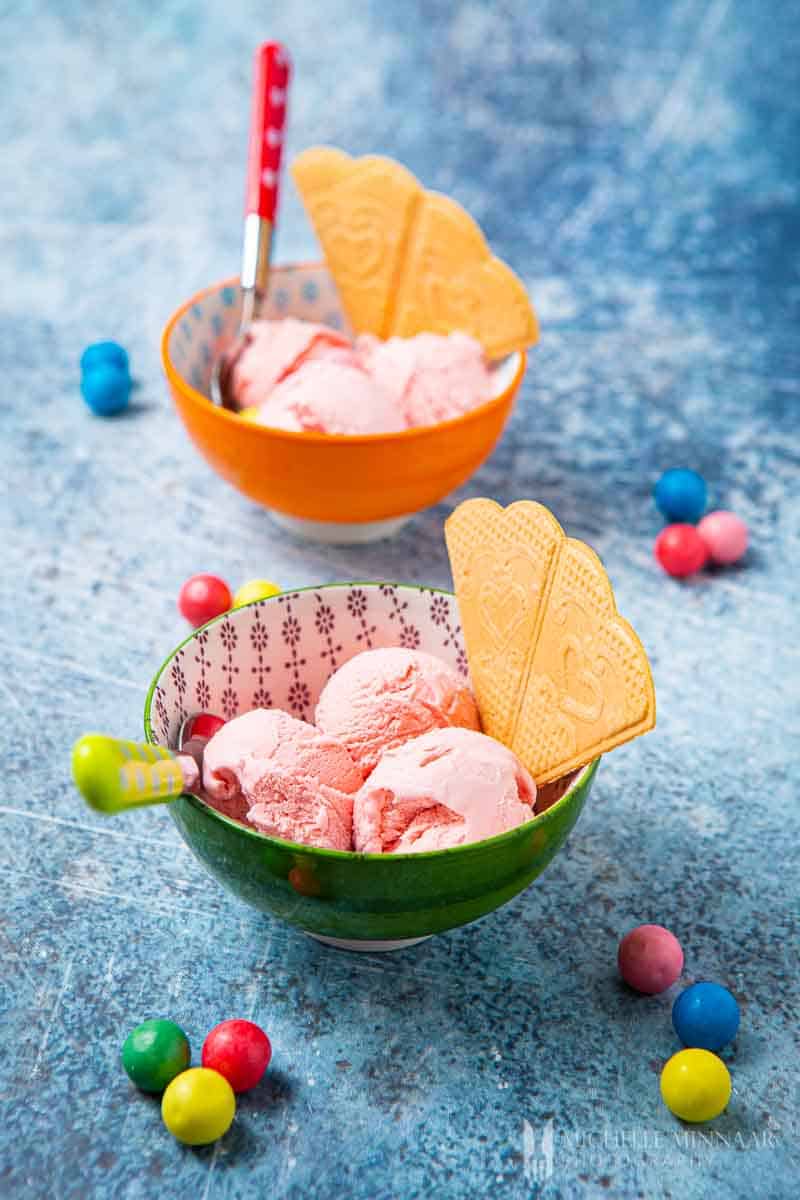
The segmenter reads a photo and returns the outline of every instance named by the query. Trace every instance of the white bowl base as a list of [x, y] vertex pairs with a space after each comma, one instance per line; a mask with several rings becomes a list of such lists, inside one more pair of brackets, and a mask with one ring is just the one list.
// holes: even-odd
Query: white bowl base
[[391, 940], [360, 940], [342, 939], [318, 934], [308, 931], [303, 931], [310, 937], [322, 943], [339, 949], [362, 952], [386, 952], [411, 947], [424, 941], [434, 935], [426, 935], [415, 938]]
[[331, 545], [345, 545], [366, 544], [394, 536], [411, 518], [412, 514], [377, 521], [361, 523], [346, 523], [319, 521], [295, 517], [273, 510], [268, 510], [273, 521], [282, 528], [297, 537], [306, 540]]

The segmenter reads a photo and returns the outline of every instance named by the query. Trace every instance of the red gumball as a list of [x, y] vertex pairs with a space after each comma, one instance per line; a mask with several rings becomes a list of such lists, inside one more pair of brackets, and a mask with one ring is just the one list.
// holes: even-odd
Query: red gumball
[[271, 1059], [271, 1043], [262, 1029], [252, 1022], [244, 1019], [231, 1019], [218, 1024], [207, 1036], [202, 1049], [202, 1066], [215, 1070], [226, 1078], [236, 1093], [252, 1089], [261, 1079]]
[[198, 738], [208, 740], [226, 724], [225, 720], [215, 715], [208, 713], [199, 713], [187, 722], [184, 732], [185, 739]]
[[221, 578], [210, 574], [198, 574], [189, 578], [181, 588], [178, 600], [178, 608], [182, 615], [196, 628], [232, 609], [233, 599], [229, 587]]
[[708, 548], [694, 526], [687, 524], [672, 524], [663, 529], [656, 540], [654, 548], [655, 557], [665, 572], [674, 577], [683, 578], [700, 570], [705, 564], [708, 558]]

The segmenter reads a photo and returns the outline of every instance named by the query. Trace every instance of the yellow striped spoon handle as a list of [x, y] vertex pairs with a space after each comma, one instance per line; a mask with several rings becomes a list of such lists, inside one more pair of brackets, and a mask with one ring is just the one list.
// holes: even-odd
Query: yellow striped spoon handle
[[72, 770], [75, 784], [88, 804], [96, 810], [111, 814], [142, 806], [168, 802], [182, 793], [196, 790], [199, 785], [198, 765], [188, 755], [176, 755], [163, 747], [119, 739], [96, 733], [87, 733], [74, 744], [72, 756]]

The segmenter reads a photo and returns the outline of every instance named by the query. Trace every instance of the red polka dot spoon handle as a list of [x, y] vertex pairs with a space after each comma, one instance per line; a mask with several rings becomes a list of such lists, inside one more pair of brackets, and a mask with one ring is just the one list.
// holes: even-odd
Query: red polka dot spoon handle
[[279, 42], [266, 42], [259, 47], [255, 56], [245, 204], [245, 228], [241, 280], [243, 296], [242, 327], [258, 316], [266, 294], [272, 236], [275, 220], [286, 117], [290, 67], [288, 52]]
[[259, 47], [255, 55], [245, 200], [245, 216], [241, 279], [242, 305], [238, 335], [232, 346], [218, 349], [210, 380], [210, 396], [213, 403], [236, 411], [236, 405], [232, 393], [231, 377], [239, 354], [246, 343], [245, 334], [250, 323], [261, 315], [266, 296], [273, 231], [275, 222], [291, 67], [288, 52], [279, 42], [266, 42]]

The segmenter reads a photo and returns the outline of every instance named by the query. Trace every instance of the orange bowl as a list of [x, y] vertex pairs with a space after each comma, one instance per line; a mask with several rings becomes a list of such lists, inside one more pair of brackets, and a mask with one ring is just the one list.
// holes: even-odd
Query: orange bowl
[[[289, 432], [252, 424], [210, 402], [209, 387], [213, 362], [237, 334], [241, 298], [237, 280], [212, 285], [180, 306], [167, 323], [162, 338], [162, 360], [173, 398], [189, 435], [214, 470], [244, 494], [268, 508], [279, 522], [304, 535], [332, 541], [364, 541], [391, 533], [411, 515], [434, 504], [466, 481], [488, 457], [503, 431], [526, 368], [524, 352], [492, 365], [493, 395], [490, 401], [454, 420], [392, 434], [345, 436]], [[268, 317], [290, 316], [346, 328], [336, 289], [323, 263], [273, 267], [266, 313]]]

